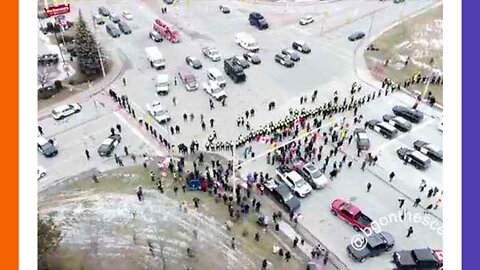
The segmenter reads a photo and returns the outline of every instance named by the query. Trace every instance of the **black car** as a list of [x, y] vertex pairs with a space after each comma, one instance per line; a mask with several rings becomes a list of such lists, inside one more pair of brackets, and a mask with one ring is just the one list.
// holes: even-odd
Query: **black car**
[[368, 150], [370, 146], [370, 141], [365, 129], [357, 128], [354, 130], [354, 134], [357, 146], [357, 149], [366, 150]]
[[409, 107], [401, 106], [394, 106], [392, 110], [395, 115], [400, 116], [408, 120], [409, 121], [414, 123], [418, 123], [422, 121], [424, 117], [424, 114], [420, 111]]
[[390, 251], [393, 247], [395, 242], [393, 237], [390, 233], [386, 232], [381, 232], [379, 233], [375, 233], [371, 235], [365, 239], [366, 242], [364, 247], [362, 248], [355, 247], [351, 244], [347, 246], [347, 251], [350, 257], [355, 260], [359, 262], [365, 262], [368, 257], [372, 257], [380, 255], [385, 252]]
[[390, 115], [392, 114], [387, 114], [383, 116], [383, 120], [393, 126], [399, 130], [403, 132], [406, 132], [412, 129], [412, 124], [404, 118], [400, 116]]
[[250, 52], [248, 53], [244, 53], [243, 55], [244, 59], [252, 63], [253, 64], [259, 64], [261, 63], [261, 59], [260, 58], [257, 54]]
[[293, 212], [297, 211], [300, 207], [301, 204], [298, 198], [292, 194], [289, 188], [283, 183], [278, 182], [277, 187], [272, 190], [271, 192], [273, 197], [289, 212]]
[[174, 0], [164, 0], [165, 3], [170, 5], [174, 3]]
[[275, 57], [275, 61], [286, 67], [292, 67], [294, 66], [294, 62], [287, 56], [283, 54], [276, 54]]
[[104, 6], [100, 6], [98, 9], [99, 14], [100, 14], [106, 17], [110, 15], [110, 11], [105, 7]]
[[352, 34], [348, 37], [349, 42], [350, 41], [355, 41], [361, 39], [365, 36], [365, 33], [361, 32], [356, 32]]
[[442, 251], [438, 250], [433, 250], [429, 248], [425, 248], [423, 249], [418, 249], [403, 251], [394, 252], [393, 256], [393, 260], [397, 267], [397, 269], [403, 270], [406, 269], [429, 269], [434, 270], [441, 269], [443, 266], [443, 258]]
[[397, 136], [398, 132], [396, 128], [389, 124], [388, 123], [377, 120], [371, 120], [366, 123], [369, 128], [377, 132], [386, 138], [392, 139], [393, 138]]
[[292, 44], [292, 48], [302, 53], [307, 54], [311, 52], [311, 48], [303, 41], [294, 41]]
[[434, 160], [438, 161], [442, 161], [443, 159], [443, 150], [432, 144], [424, 141], [418, 140], [414, 142], [414, 148]]
[[120, 143], [121, 139], [120, 135], [118, 134], [112, 134], [114, 135], [110, 135], [107, 139], [105, 139], [99, 147], [98, 150], [99, 155], [103, 157], [107, 157], [110, 156], [113, 151], [118, 144]]
[[185, 59], [187, 65], [191, 66], [195, 69], [200, 69], [202, 68], [202, 64], [199, 59], [198, 59], [193, 56], [187, 56]]
[[234, 57], [233, 58], [233, 62], [238, 65], [242, 67], [244, 69], [249, 68], [250, 66], [249, 62], [244, 59], [240, 56], [236, 56]]
[[296, 53], [291, 49], [284, 49], [283, 51], [282, 49], [282, 54], [286, 55], [292, 60], [296, 62], [298, 62], [300, 59], [299, 55]]
[[431, 159], [425, 155], [418, 151], [413, 150], [405, 147], [402, 147], [397, 150], [397, 155], [398, 155], [400, 159], [404, 160], [406, 163], [410, 163], [418, 169], [425, 169], [429, 167], [431, 163]]
[[120, 30], [123, 34], [131, 34], [132, 32], [132, 31], [130, 27], [126, 22], [122, 21], [121, 20], [118, 24], [118, 26]]
[[228, 7], [220, 5], [219, 8], [220, 11], [225, 14], [229, 14], [230, 13], [230, 9]]

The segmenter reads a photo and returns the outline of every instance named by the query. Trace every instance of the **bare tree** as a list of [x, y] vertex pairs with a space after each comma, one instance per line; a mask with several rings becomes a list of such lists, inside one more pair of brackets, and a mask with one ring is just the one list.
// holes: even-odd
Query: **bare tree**
[[42, 69], [44, 70], [38, 72], [37, 76], [38, 80], [38, 82], [41, 86], [43, 89], [50, 81], [50, 71], [49, 73], [46, 69]]

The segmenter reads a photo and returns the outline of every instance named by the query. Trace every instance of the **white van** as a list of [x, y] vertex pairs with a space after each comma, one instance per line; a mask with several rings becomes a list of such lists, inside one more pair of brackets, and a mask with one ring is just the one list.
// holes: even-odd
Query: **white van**
[[206, 75], [208, 79], [218, 84], [222, 88], [226, 86], [226, 80], [224, 74], [221, 73], [218, 69], [214, 68], [209, 68]]
[[235, 43], [243, 48], [252, 52], [255, 52], [259, 50], [259, 43], [250, 35], [244, 32], [239, 32], [235, 37]]
[[156, 91], [158, 95], [167, 95], [169, 91], [169, 78], [168, 74], [159, 74], [155, 79], [155, 85]]
[[147, 56], [148, 61], [150, 62], [151, 66], [157, 69], [161, 69], [165, 68], [165, 60], [162, 54], [158, 49], [157, 47], [147, 47], [145, 49]]

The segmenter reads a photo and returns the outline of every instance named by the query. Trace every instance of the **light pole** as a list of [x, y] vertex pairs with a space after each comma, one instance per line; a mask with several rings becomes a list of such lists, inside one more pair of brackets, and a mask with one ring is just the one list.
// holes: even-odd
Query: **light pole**
[[95, 44], [97, 50], [97, 54], [98, 54], [101, 67], [103, 76], [104, 78], [106, 75], [105, 70], [102, 57], [98, 44], [99, 43], [95, 38], [94, 34], [96, 29], [96, 23], [93, 17], [92, 16], [93, 30], [92, 34], [94, 38]]

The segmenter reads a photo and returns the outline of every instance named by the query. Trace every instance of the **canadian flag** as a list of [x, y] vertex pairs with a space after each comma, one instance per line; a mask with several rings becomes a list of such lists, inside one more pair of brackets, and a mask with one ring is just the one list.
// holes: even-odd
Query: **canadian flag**
[[260, 136], [258, 136], [256, 140], [256, 141], [261, 143], [268, 144], [270, 143], [271, 139], [270, 137]]

